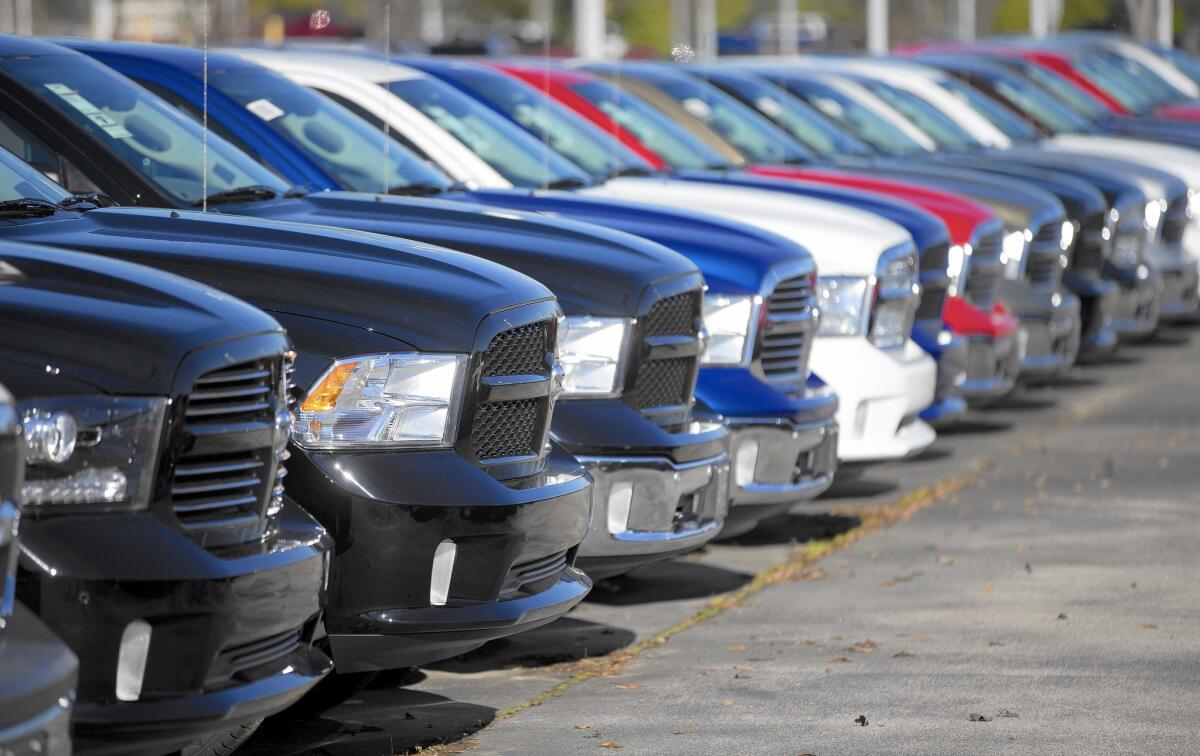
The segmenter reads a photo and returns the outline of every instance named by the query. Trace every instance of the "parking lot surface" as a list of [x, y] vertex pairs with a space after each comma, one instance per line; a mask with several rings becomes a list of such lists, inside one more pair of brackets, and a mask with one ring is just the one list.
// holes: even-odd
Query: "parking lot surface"
[[1200, 335], [1174, 329], [1152, 343], [1125, 349], [1114, 363], [1078, 368], [1057, 385], [1030, 389], [949, 429], [918, 459], [871, 468], [863, 477], [732, 544], [711, 545], [704, 553], [599, 584], [588, 601], [565, 620], [424, 670], [381, 676], [347, 702], [317, 717], [270, 720], [246, 748], [246, 753], [361, 755], [405, 753], [431, 747], [442, 753], [560, 754], [577, 752], [846, 754], [859, 753], [1195, 753], [1200, 671], [1200, 589], [1196, 567], [1200, 466]]

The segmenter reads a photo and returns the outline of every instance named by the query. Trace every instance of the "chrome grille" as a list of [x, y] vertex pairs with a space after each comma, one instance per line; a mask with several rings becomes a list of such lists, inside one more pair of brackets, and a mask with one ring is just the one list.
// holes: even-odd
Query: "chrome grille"
[[787, 279], [779, 283], [764, 304], [766, 312], [765, 325], [761, 340], [758, 363], [765, 377], [771, 380], [797, 380], [805, 377], [815, 329], [814, 282], [811, 274]]
[[1002, 230], [998, 228], [982, 235], [973, 246], [972, 254], [963, 275], [965, 279], [962, 284], [965, 297], [972, 305], [989, 312], [996, 302], [1000, 278], [1000, 259], [1002, 248]]
[[175, 460], [171, 473], [170, 492], [171, 507], [181, 528], [208, 546], [223, 546], [259, 538], [265, 530], [267, 520], [282, 500], [282, 487], [276, 484], [285, 472], [273, 448], [276, 406], [282, 406], [282, 397], [277, 396], [283, 383], [283, 362], [280, 356], [235, 365], [205, 374], [197, 380], [185, 403], [183, 432], [191, 443]]
[[[471, 448], [476, 458], [486, 462], [506, 458], [539, 456], [543, 447], [550, 415], [551, 396], [547, 393], [534, 398], [485, 400], [477, 406], [470, 432]], [[485, 384], [498, 385], [515, 378], [550, 380], [551, 374], [550, 354], [553, 350], [549, 321], [540, 321], [502, 331], [493, 337], [482, 357], [481, 379]]]
[[1071, 265], [1072, 270], [1079, 273], [1099, 273], [1111, 247], [1111, 230], [1106, 227], [1107, 212], [1101, 211], [1081, 221]]
[[1026, 263], [1025, 276], [1033, 288], [1050, 291], [1057, 290], [1062, 277], [1063, 267], [1062, 260], [1064, 253], [1060, 246], [1061, 232], [1061, 220], [1056, 220], [1042, 226], [1036, 234], [1027, 251], [1028, 259]]

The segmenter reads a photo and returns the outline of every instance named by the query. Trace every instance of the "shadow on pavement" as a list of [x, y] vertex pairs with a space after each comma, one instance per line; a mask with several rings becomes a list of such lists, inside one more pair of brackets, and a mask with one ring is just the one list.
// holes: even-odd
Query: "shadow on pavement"
[[995, 403], [979, 410], [984, 413], [1003, 412], [1023, 412], [1044, 410], [1056, 406], [1056, 400], [1048, 397], [1034, 396], [1019, 391], [999, 400]]
[[1144, 340], [1127, 345], [1134, 350], [1144, 348], [1179, 347], [1190, 343], [1192, 339], [1191, 331], [1168, 327], [1158, 329], [1152, 336]]
[[986, 419], [980, 416], [977, 411], [973, 411], [965, 417], [937, 426], [937, 433], [941, 436], [996, 433], [1011, 430], [1015, 424], [1009, 421]]
[[631, 644], [635, 639], [635, 634], [629, 630], [577, 619], [568, 616], [538, 628], [504, 639], [493, 641], [467, 654], [431, 665], [430, 669], [453, 673], [471, 673], [516, 667], [531, 668], [576, 661], [586, 658], [605, 655]]
[[726, 543], [739, 545], [750, 546], [796, 543], [804, 543], [811, 540], [822, 540], [835, 537], [856, 528], [862, 521], [859, 517], [834, 514], [818, 514], [810, 515], [788, 514], [761, 522], [756, 529]]
[[867, 478], [859, 478], [843, 479], [835, 476], [834, 484], [818, 498], [833, 500], [847, 498], [863, 498], [888, 494], [896, 491], [899, 487], [898, 483], [892, 481]]
[[627, 575], [598, 582], [586, 601], [602, 604], [619, 606], [707, 597], [735, 590], [751, 580], [753, 575], [691, 561], [685, 558], [655, 563], [648, 569], [639, 569]]
[[247, 743], [237, 750], [242, 756], [386, 756], [414, 752], [433, 745], [459, 740], [482, 728], [494, 718], [495, 708], [456, 701], [435, 694], [398, 687], [373, 684], [339, 705], [315, 717], [302, 719], [288, 716], [287, 712], [267, 720]]
[[912, 463], [933, 462], [942, 460], [953, 456], [953, 449], [946, 446], [935, 445], [927, 448], [903, 461], [906, 463]]

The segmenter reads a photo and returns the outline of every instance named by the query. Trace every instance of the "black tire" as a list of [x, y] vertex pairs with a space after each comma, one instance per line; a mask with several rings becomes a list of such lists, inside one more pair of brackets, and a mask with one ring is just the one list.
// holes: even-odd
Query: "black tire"
[[212, 735], [198, 743], [185, 747], [179, 752], [179, 756], [227, 756], [231, 754], [247, 740], [257, 729], [261, 725], [262, 719], [253, 722], [241, 725]]

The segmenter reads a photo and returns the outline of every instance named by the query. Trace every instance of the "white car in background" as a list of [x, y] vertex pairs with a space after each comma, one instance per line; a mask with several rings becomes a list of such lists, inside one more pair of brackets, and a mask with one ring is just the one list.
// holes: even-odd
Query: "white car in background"
[[[915, 246], [905, 229], [876, 215], [835, 203], [765, 190], [727, 187], [655, 177], [621, 177], [574, 191], [579, 196], [621, 200], [699, 212], [760, 227], [805, 246], [815, 258], [820, 274], [821, 331], [814, 345], [810, 365], [839, 395], [839, 458], [848, 462], [893, 459], [916, 454], [936, 439], [934, 430], [916, 415], [934, 399], [937, 364], [909, 338], [918, 295]], [[445, 112], [424, 112], [387, 88], [394, 83], [429, 78], [425, 72], [379, 59], [329, 51], [237, 49], [234, 53], [279, 72], [338, 101], [409, 144], [458, 181], [477, 189], [512, 189], [515, 185], [495, 166], [500, 157], [487, 154], [486, 118], [501, 118], [479, 104], [480, 120], [458, 119]], [[443, 84], [458, 97], [470, 99]]]

